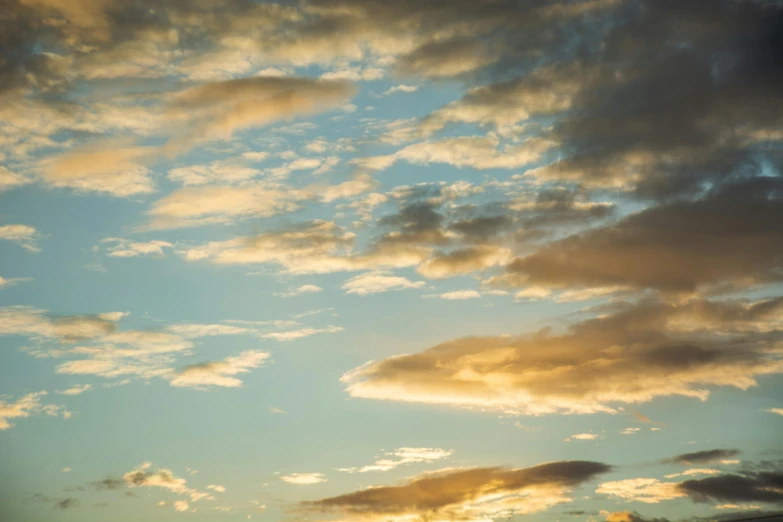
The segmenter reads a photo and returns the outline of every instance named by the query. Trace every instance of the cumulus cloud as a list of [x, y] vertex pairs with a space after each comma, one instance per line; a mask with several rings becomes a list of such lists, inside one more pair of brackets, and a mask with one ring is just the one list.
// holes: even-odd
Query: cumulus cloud
[[558, 504], [569, 502], [568, 491], [612, 469], [605, 464], [585, 461], [564, 461], [543, 464], [529, 468], [513, 469], [499, 467], [443, 470], [422, 475], [395, 486], [374, 487], [334, 497], [301, 503], [302, 507], [312, 510], [339, 514], [344, 520], [375, 520], [404, 519], [416, 516], [426, 516], [441, 519], [482, 520], [513, 515], [539, 512]]
[[45, 391], [40, 391], [27, 394], [13, 401], [0, 399], [0, 430], [7, 430], [14, 426], [15, 419], [26, 418], [32, 415], [41, 414], [48, 416], [60, 416], [66, 419], [70, 418], [72, 413], [63, 406], [52, 404], [42, 404], [41, 398], [49, 394]]
[[19, 243], [22, 247], [31, 252], [39, 252], [40, 248], [37, 246], [36, 241], [40, 234], [36, 228], [28, 225], [15, 224], [6, 225], [0, 226], [0, 239], [4, 240], [13, 241]]
[[576, 323], [562, 334], [544, 330], [519, 337], [474, 337], [450, 341], [416, 354], [394, 356], [381, 361], [368, 363], [345, 374], [342, 379], [352, 397], [438, 404], [530, 414], [613, 412], [621, 405], [643, 403], [662, 396], [681, 396], [707, 400], [712, 386], [731, 386], [742, 390], [754, 386], [758, 376], [780, 373], [783, 369], [775, 343], [779, 336], [778, 311], [783, 300], [773, 299], [754, 302], [693, 300], [680, 304], [642, 302], [614, 313]]
[[281, 476], [280, 479], [290, 484], [301, 485], [311, 485], [328, 481], [322, 473], [291, 473], [293, 474]]
[[254, 351], [246, 351], [236, 356], [227, 358], [221, 361], [208, 362], [189, 365], [173, 373], [170, 385], [180, 387], [189, 387], [204, 389], [209, 386], [234, 387], [242, 387], [242, 381], [235, 376], [247, 372], [262, 365], [270, 356], [268, 352]]

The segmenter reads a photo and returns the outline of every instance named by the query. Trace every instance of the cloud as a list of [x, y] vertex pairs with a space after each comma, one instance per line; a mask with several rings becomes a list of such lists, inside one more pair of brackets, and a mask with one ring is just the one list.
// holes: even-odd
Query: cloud
[[343, 327], [331, 325], [323, 328], [312, 328], [306, 327], [287, 330], [263, 334], [260, 337], [273, 339], [279, 341], [290, 341], [323, 333], [338, 333], [344, 331]]
[[360, 173], [355, 175], [353, 179], [341, 183], [336, 185], [319, 187], [319, 186], [310, 187], [314, 192], [319, 193], [322, 200], [327, 203], [335, 201], [339, 199], [347, 199], [369, 191], [376, 187], [377, 183], [369, 174], [364, 174]]
[[319, 473], [294, 473], [289, 475], [281, 476], [280, 479], [290, 484], [301, 485], [309, 485], [321, 483], [327, 481], [323, 474]]
[[[179, 182], [186, 186], [211, 184], [216, 183], [229, 184], [247, 181], [262, 174], [260, 170], [240, 164], [223, 161], [214, 161], [206, 165], [196, 165], [171, 169], [167, 176], [170, 180]], [[242, 158], [255, 162], [262, 161], [267, 157], [267, 153], [245, 153]]]
[[771, 413], [779, 414], [777, 415], [783, 415], [783, 408], [773, 408], [769, 409], [764, 410]]
[[605, 517], [605, 522], [669, 522], [668, 519], [662, 518], [649, 519], [635, 512], [624, 511], [620, 512], [613, 512], [601, 511], [601, 515]]
[[616, 412], [619, 406], [646, 402], [663, 396], [682, 396], [707, 400], [712, 386], [730, 386], [743, 390], [755, 385], [757, 376], [783, 372], [775, 346], [779, 335], [777, 313], [783, 303], [780, 299], [756, 301], [710, 301], [697, 299], [678, 304], [645, 301], [622, 308], [618, 312], [572, 324], [566, 332], [557, 334], [544, 330], [519, 337], [468, 337], [447, 342], [416, 354], [395, 356], [376, 362], [370, 362], [345, 374], [341, 379], [351, 397], [437, 404], [528, 414]]
[[731, 503], [750, 502], [757, 502], [783, 504], [783, 492], [780, 487], [783, 482], [783, 474], [778, 470], [769, 470], [771, 471], [749, 472], [741, 474], [725, 474], [698, 479], [686, 480], [679, 485], [680, 490], [696, 502], [727, 502]]
[[665, 479], [674, 478], [683, 476], [706, 475], [712, 475], [720, 473], [720, 471], [712, 469], [706, 468], [693, 468], [680, 473], [676, 473], [665, 475]]
[[38, 493], [31, 496], [32, 499], [39, 502], [52, 504], [54, 509], [59, 510], [65, 510], [73, 508], [79, 505], [78, 499], [70, 497], [66, 498], [51, 498], [42, 494]]
[[402, 484], [395, 486], [374, 487], [330, 498], [301, 503], [303, 508], [342, 515], [343, 519], [382, 520], [409, 518], [415, 516], [432, 516], [438, 519], [481, 520], [517, 514], [534, 513], [571, 500], [567, 495], [569, 490], [610, 470], [610, 466], [601, 463], [581, 461], [550, 462], [521, 470], [500, 467], [444, 470], [415, 477]]
[[516, 125], [532, 117], [554, 114], [570, 108], [576, 95], [586, 87], [585, 76], [587, 72], [580, 64], [568, 63], [540, 67], [528, 75], [513, 79], [470, 89], [461, 100], [451, 103], [435, 111], [420, 122], [420, 130], [427, 136], [443, 128], [450, 123], [469, 123], [493, 127], [503, 134], [513, 130]]
[[310, 78], [270, 76], [229, 80], [200, 85], [183, 90], [175, 95], [169, 105], [168, 117], [173, 120], [181, 120], [192, 129], [199, 129], [180, 139], [194, 140], [208, 138], [229, 139], [234, 132], [257, 126], [266, 125], [276, 121], [290, 119], [296, 116], [310, 114], [341, 105], [354, 95], [355, 89], [351, 84], [341, 81], [315, 80]]
[[159, 468], [150, 472], [152, 465], [148, 462], [142, 464], [135, 469], [124, 474], [122, 479], [129, 488], [143, 487], [158, 488], [164, 489], [179, 495], [185, 495], [189, 497], [191, 501], [196, 502], [202, 499], [214, 500], [214, 497], [208, 493], [198, 491], [187, 486], [187, 481], [174, 475], [171, 470]]
[[119, 257], [123, 258], [143, 256], [165, 256], [164, 248], [174, 248], [173, 244], [165, 241], [155, 240], [144, 242], [133, 241], [127, 239], [110, 237], [101, 240], [99, 244], [107, 245], [108, 253], [108, 257]]
[[19, 224], [12, 224], [0, 226], [0, 240], [5, 240], [18, 242], [22, 247], [31, 252], [39, 252], [40, 249], [35, 242], [38, 238], [40, 234], [36, 228], [31, 226]]
[[435, 78], [460, 76], [474, 71], [489, 64], [494, 61], [485, 43], [472, 38], [457, 38], [438, 41], [425, 44], [398, 59], [394, 65], [401, 74], [416, 75]]
[[385, 91], [382, 95], [388, 96], [397, 93], [411, 93], [416, 92], [419, 88], [419, 86], [415, 86], [400, 84], [401, 85], [394, 86]]
[[639, 428], [630, 427], [624, 429], [620, 432], [621, 434], [632, 435], [637, 433], [641, 431], [641, 429]]
[[283, 297], [292, 297], [305, 294], [320, 293], [323, 289], [316, 285], [309, 284], [305, 284], [298, 287], [287, 292], [277, 293], [276, 295]]
[[656, 503], [686, 496], [686, 494], [680, 490], [677, 483], [671, 482], [663, 482], [653, 478], [635, 478], [617, 481], [601, 483], [595, 492], [604, 495], [614, 496], [629, 501], [633, 501], [647, 503]]
[[215, 491], [219, 493], [222, 493], [226, 491], [225, 487], [221, 485], [209, 485], [208, 484], [207, 489]]
[[0, 288], [10, 287], [15, 285], [21, 282], [24, 282], [32, 280], [32, 278], [6, 278], [0, 277]]
[[6, 191], [16, 187], [31, 183], [32, 180], [24, 176], [11, 171], [0, 165], [0, 192]]
[[176, 500], [173, 504], [174, 509], [179, 512], [187, 511], [190, 507], [187, 501], [181, 500], [177, 501]]
[[61, 391], [57, 391], [58, 394], [65, 395], [78, 395], [92, 389], [92, 385], [88, 384], [84, 384], [82, 385], [75, 385], [70, 388]]
[[[95, 315], [50, 317], [44, 311], [28, 307], [0, 308], [0, 335], [26, 335], [34, 344], [23, 350], [39, 358], [69, 359], [56, 365], [56, 373], [70, 375], [94, 375], [110, 379], [136, 377], [145, 379], [162, 378], [171, 380], [174, 385], [196, 385], [200, 382], [204, 385], [238, 385], [238, 379], [232, 376], [257, 366], [265, 355], [252, 351], [209, 364], [206, 368], [186, 368], [178, 372], [173, 367], [180, 356], [189, 354], [194, 345], [192, 339], [205, 336], [249, 334], [259, 336], [263, 330], [230, 324], [176, 324], [169, 327], [169, 331], [153, 330], [120, 330], [117, 323], [128, 314], [121, 312], [111, 312]], [[50, 347], [50, 341], [57, 341], [60, 346]]]
[[170, 381], [172, 386], [181, 387], [191, 387], [199, 389], [205, 389], [209, 386], [232, 387], [242, 387], [242, 381], [235, 376], [247, 372], [260, 366], [270, 357], [270, 353], [258, 351], [245, 351], [237, 356], [227, 358], [223, 360], [189, 365], [173, 373]]
[[385, 452], [383, 457], [376, 460], [373, 464], [360, 467], [344, 468], [338, 468], [338, 471], [353, 473], [361, 473], [377, 471], [388, 471], [406, 464], [427, 462], [427, 463], [446, 458], [452, 455], [453, 450], [448, 450], [437, 448], [409, 448], [399, 448], [390, 452]]
[[399, 290], [415, 288], [421, 288], [426, 284], [422, 281], [411, 281], [404, 277], [400, 276], [392, 276], [385, 272], [375, 272], [373, 273], [362, 274], [350, 279], [344, 283], [342, 287], [347, 294], [356, 294], [361, 296], [395, 290]]
[[170, 325], [168, 329], [172, 332], [187, 338], [196, 338], [208, 336], [233, 335], [251, 334], [255, 331], [250, 328], [227, 324], [209, 324], [186, 323]]
[[566, 442], [569, 442], [573, 440], [579, 440], [583, 441], [590, 440], [595, 440], [601, 437], [597, 434], [589, 433], [581, 433], [579, 434], [575, 434], [563, 440]]
[[46, 404], [41, 404], [41, 398], [47, 395], [47, 391], [40, 391], [27, 394], [19, 398], [14, 402], [10, 402], [0, 399], [0, 430], [5, 430], [13, 428], [13, 419], [26, 418], [32, 415], [41, 414], [49, 416], [61, 416], [66, 419], [70, 418], [72, 413], [60, 405]]
[[[496, 169], [512, 169], [522, 167], [538, 160], [544, 152], [552, 148], [555, 144], [546, 140], [532, 139], [520, 145], [509, 145], [501, 147], [496, 139], [477, 136], [461, 136], [431, 141], [427, 141], [407, 146], [394, 154], [395, 161], [401, 159], [416, 165], [426, 165], [436, 163], [446, 164], [459, 168], [471, 168], [479, 170]], [[393, 162], [389, 160], [385, 162], [377, 162], [379, 166], [390, 166]]]
[[[779, 491], [783, 475], [777, 467], [763, 464], [756, 466], [759, 470], [744, 470], [738, 473], [723, 473], [710, 469], [694, 469], [684, 473], [669, 475], [668, 478], [691, 475], [706, 474], [706, 478], [690, 479], [680, 482], [665, 482], [650, 478], [638, 478], [604, 483], [599, 486], [595, 493], [608, 495], [628, 500], [650, 503], [656, 503], [677, 498], [687, 497], [698, 503], [727, 503], [736, 505], [747, 502], [756, 502], [776, 504], [783, 504], [783, 492]], [[730, 509], [737, 509], [734, 507], [726, 507]]]
[[425, 295], [422, 297], [431, 298], [436, 298], [444, 300], [462, 300], [480, 298], [481, 294], [475, 290], [458, 290], [456, 291], [452, 291], [439, 294], [435, 294]]
[[682, 454], [678, 455], [668, 460], [667, 462], [674, 462], [687, 465], [706, 464], [718, 462], [738, 456], [741, 452], [737, 449], [714, 449]]
[[176, 190], [154, 203], [147, 213], [152, 218], [147, 228], [158, 229], [197, 226], [208, 224], [227, 224], [243, 218], [256, 217], [268, 217], [300, 209], [301, 202], [312, 197], [310, 192], [283, 186], [276, 183], [259, 182], [243, 186], [213, 185], [187, 187]]
[[781, 253], [776, 250], [783, 243], [780, 229], [771, 224], [782, 219], [781, 185], [778, 179], [768, 178], [744, 183], [720, 190], [696, 201], [671, 203], [630, 215], [614, 225], [595, 229], [554, 242], [527, 256], [515, 259], [508, 266], [508, 280], [512, 285], [563, 288], [573, 287], [592, 288], [619, 285], [641, 289], [650, 288], [671, 292], [690, 293], [728, 283], [747, 284], [775, 281], [779, 278]]
[[80, 192], [103, 192], [116, 197], [126, 197], [154, 192], [155, 185], [145, 164], [158, 152], [152, 147], [140, 147], [118, 142], [107, 142], [69, 151], [60, 155], [44, 159], [40, 164], [41, 174], [44, 182], [54, 187], [71, 188]]
[[71, 343], [113, 334], [117, 329], [117, 322], [127, 315], [121, 312], [112, 312], [94, 315], [82, 315], [55, 317], [48, 317], [43, 310], [22, 306], [10, 307], [0, 308], [0, 335], [24, 335], [35, 338], [53, 338], [65, 343]]

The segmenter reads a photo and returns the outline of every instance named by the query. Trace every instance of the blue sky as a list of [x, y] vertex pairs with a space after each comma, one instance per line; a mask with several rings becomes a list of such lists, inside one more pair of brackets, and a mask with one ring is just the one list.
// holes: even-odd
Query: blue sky
[[783, 501], [780, 433], [783, 428], [783, 296], [783, 183], [780, 178], [783, 75], [779, 60], [781, 5], [777, 2], [726, 0], [713, 5], [635, 0], [296, 1], [216, 0], [204, 1], [14, 0], [0, 24], [5, 39], [0, 56], [0, 510], [15, 522], [177, 520], [437, 521], [538, 520], [629, 522], [732, 519], [779, 512]]

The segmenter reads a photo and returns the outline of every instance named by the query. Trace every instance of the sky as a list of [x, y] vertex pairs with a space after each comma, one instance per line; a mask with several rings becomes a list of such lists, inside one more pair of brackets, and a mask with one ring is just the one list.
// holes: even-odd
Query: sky
[[12, 522], [258, 521], [265, 522], [631, 522], [726, 521], [783, 511], [783, 1], [762, 0], [4, 0], [0, 15], [0, 519]]

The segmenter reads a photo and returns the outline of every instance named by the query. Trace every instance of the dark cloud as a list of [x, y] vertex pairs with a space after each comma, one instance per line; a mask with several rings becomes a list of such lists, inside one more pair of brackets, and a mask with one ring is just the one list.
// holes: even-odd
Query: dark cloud
[[563, 334], [544, 330], [519, 337], [478, 337], [457, 339], [433, 347], [420, 353], [401, 355], [370, 363], [345, 374], [342, 379], [353, 397], [419, 402], [532, 414], [551, 413], [588, 413], [614, 410], [618, 405], [644, 403], [657, 397], [677, 395], [707, 400], [712, 386], [733, 386], [743, 390], [755, 385], [757, 376], [783, 372], [783, 367], [769, 349], [782, 338], [776, 320], [783, 306], [783, 298], [758, 301], [712, 301], [695, 299], [681, 304], [644, 301], [606, 315], [574, 324]]
[[705, 464], [733, 458], [737, 457], [740, 453], [740, 451], [736, 449], [714, 449], [682, 454], [678, 455], [667, 461], [668, 462], [675, 462], [687, 465]]
[[54, 509], [65, 510], [78, 506], [79, 502], [77, 499], [69, 497], [67, 498], [52, 498], [40, 493], [31, 494], [29, 498], [34, 501], [46, 504], [52, 504]]
[[783, 183], [780, 178], [760, 178], [716, 190], [698, 200], [665, 204], [629, 216], [612, 225], [587, 231], [547, 245], [531, 255], [514, 260], [508, 267], [508, 282], [518, 286], [573, 287], [603, 287], [616, 285], [676, 292], [692, 292], [730, 282], [746, 284], [783, 280], [783, 229], [777, 224], [783, 222]]
[[688, 480], [679, 484], [678, 488], [696, 502], [758, 502], [783, 504], [783, 472], [779, 471], [753, 472], [747, 472], [743, 474], [727, 474], [698, 479]]
[[106, 478], [98, 481], [91, 482], [89, 485], [95, 489], [100, 490], [113, 490], [124, 489], [128, 486], [125, 480], [119, 478], [109, 477]]
[[71, 498], [65, 498], [67, 499], [58, 500], [55, 504], [55, 508], [60, 510], [64, 510], [72, 508], [78, 505], [78, 500]]
[[[718, 0], [714, 2], [666, 0], [637, 0], [616, 3], [613, 9], [591, 9], [594, 15], [570, 40], [558, 33], [559, 24], [549, 19], [543, 24], [554, 37], [538, 43], [539, 67], [513, 79], [503, 78], [468, 92], [463, 99], [436, 112], [422, 122], [422, 128], [429, 133], [451, 122], [468, 122], [505, 128], [544, 114], [556, 119], [545, 136], [554, 142], [561, 160], [529, 172], [538, 179], [574, 182], [592, 188], [622, 189], [643, 198], [663, 199], [677, 195], [697, 195], [707, 183], [714, 184], [754, 175], [754, 164], [760, 156], [781, 165], [780, 147], [770, 148], [769, 142], [780, 143], [779, 127], [783, 121], [783, 11], [779, 2]], [[508, 38], [502, 51], [522, 63], [532, 43]], [[551, 6], [562, 12], [578, 7], [578, 3]], [[607, 6], [613, 2], [586, 2], [580, 5]], [[501, 59], [501, 69], [520, 71]], [[569, 51], [578, 40], [581, 52]]]
[[548, 506], [547, 499], [553, 492], [567, 490], [611, 470], [611, 466], [602, 463], [585, 461], [564, 461], [549, 463], [523, 469], [510, 469], [497, 467], [450, 470], [423, 475], [399, 486], [376, 487], [334, 497], [302, 503], [302, 507], [326, 511], [334, 511], [363, 516], [437, 513], [442, 516], [464, 514], [475, 508], [471, 504], [481, 505], [481, 499], [486, 503], [481, 509], [491, 510], [492, 499], [506, 505], [523, 512], [527, 503], [535, 506], [539, 500], [543, 503], [538, 509]]

